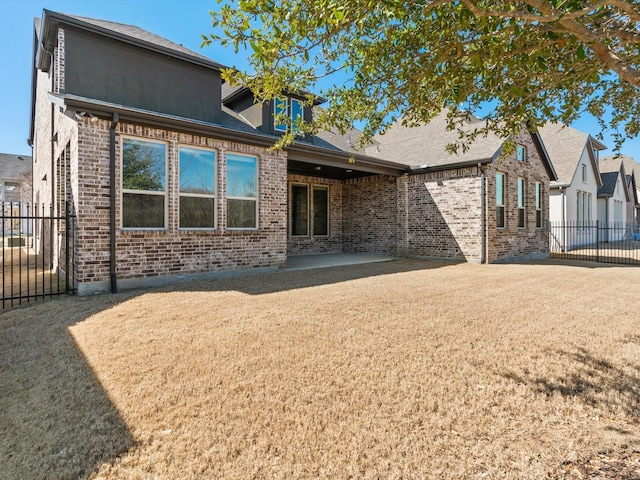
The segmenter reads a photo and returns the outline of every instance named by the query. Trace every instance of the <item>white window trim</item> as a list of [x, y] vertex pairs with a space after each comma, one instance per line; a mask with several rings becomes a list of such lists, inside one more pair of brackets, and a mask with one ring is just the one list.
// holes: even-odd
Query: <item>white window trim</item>
[[[329, 185], [313, 184], [312, 187], [312, 195], [315, 188], [321, 189], [326, 191], [327, 197], [327, 234], [315, 234], [315, 228], [313, 228], [313, 237], [326, 238], [330, 236], [330, 190]], [[312, 222], [315, 217], [315, 201], [312, 206], [312, 211], [313, 215]], [[315, 225], [312, 226], [315, 227]]]
[[[218, 230], [218, 207], [219, 203], [218, 194], [218, 186], [219, 170], [218, 166], [219, 153], [216, 149], [206, 148], [182, 143], [178, 145], [177, 153], [178, 173], [178, 183], [177, 187], [178, 195], [178, 204], [177, 215], [178, 227], [180, 231], [211, 231]], [[182, 147], [210, 152], [214, 152], [214, 164], [213, 168], [214, 172], [214, 194], [209, 194], [183, 193], [180, 190], [180, 150]], [[180, 201], [183, 196], [187, 197], [214, 198], [214, 227], [202, 227], [198, 228], [192, 227], [184, 227], [180, 226]]]
[[[256, 223], [255, 227], [230, 227], [225, 224], [225, 229], [231, 231], [255, 231], [259, 230], [260, 223], [259, 212], [260, 182], [260, 159], [258, 155], [254, 155], [229, 151], [231, 152], [226, 152], [224, 161], [225, 175], [224, 177], [225, 181], [224, 187], [225, 191], [225, 223], [228, 223], [228, 200], [250, 200], [255, 202], [255, 213]], [[252, 197], [228, 196], [228, 156], [230, 155], [251, 158], [255, 159], [256, 163], [256, 196]]]
[[[120, 139], [120, 222], [121, 229], [128, 232], [135, 231], [168, 231], [169, 227], [168, 189], [169, 183], [168, 167], [169, 149], [169, 144], [165, 141], [143, 137], [139, 137], [127, 135], [122, 135]], [[150, 143], [165, 144], [165, 187], [164, 192], [126, 189], [123, 186], [124, 158], [124, 143], [125, 139], [135, 140]], [[150, 195], [164, 195], [164, 227], [126, 227], [123, 225], [124, 215], [124, 202], [123, 198], [125, 193], [129, 194]]]
[[581, 164], [581, 175], [582, 183], [586, 184], [587, 182], [587, 168], [585, 164]]
[[307, 191], [306, 199], [307, 213], [307, 226], [305, 234], [293, 234], [293, 221], [291, 222], [290, 229], [290, 236], [297, 238], [306, 238], [311, 236], [311, 211], [312, 213], [311, 204], [311, 199], [309, 193], [312, 188], [309, 184], [300, 182], [291, 182], [291, 214], [293, 217], [293, 196], [292, 194], [294, 186], [302, 186], [306, 187]]

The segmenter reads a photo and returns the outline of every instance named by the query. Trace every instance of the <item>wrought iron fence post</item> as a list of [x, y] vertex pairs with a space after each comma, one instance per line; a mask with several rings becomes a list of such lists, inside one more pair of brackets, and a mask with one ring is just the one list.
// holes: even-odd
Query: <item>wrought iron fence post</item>
[[70, 225], [69, 203], [67, 200], [65, 203], [65, 290], [68, 294], [70, 290], [69, 285], [69, 258], [70, 254], [69, 250], [70, 246], [70, 241], [69, 237], [70, 233]]
[[599, 224], [599, 220], [596, 220], [596, 261], [599, 262], [600, 262], [599, 253], [599, 244], [600, 238], [599, 233], [600, 229]]

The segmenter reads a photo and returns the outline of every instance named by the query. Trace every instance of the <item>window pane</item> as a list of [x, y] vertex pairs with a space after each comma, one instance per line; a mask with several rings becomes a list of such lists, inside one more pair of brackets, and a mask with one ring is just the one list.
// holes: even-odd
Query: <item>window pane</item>
[[523, 228], [525, 225], [525, 212], [524, 208], [519, 208], [518, 211], [518, 226], [519, 228]]
[[181, 228], [215, 228], [215, 203], [214, 198], [202, 197], [196, 197], [180, 196], [180, 213], [179, 220]]
[[521, 145], [517, 145], [517, 160], [520, 161], [524, 161], [525, 159], [525, 155], [526, 151], [525, 147]]
[[180, 192], [185, 193], [211, 194], [215, 194], [215, 152], [192, 148], [180, 147]]
[[541, 207], [541, 183], [537, 182], [536, 181], [535, 188], [535, 201], [536, 209], [540, 209]]
[[313, 192], [313, 204], [314, 208], [313, 229], [313, 234], [319, 236], [328, 235], [328, 188], [318, 187], [314, 187]]
[[123, 227], [128, 228], [164, 228], [165, 222], [164, 203], [165, 199], [165, 195], [149, 195], [141, 194], [123, 193], [123, 203], [122, 207], [123, 223]]
[[496, 223], [498, 228], [504, 228], [505, 226], [505, 208], [502, 206], [498, 206], [496, 209]]
[[257, 158], [231, 154], [227, 154], [227, 196], [232, 197], [257, 197]]
[[537, 210], [536, 213], [536, 227], [538, 228], [542, 228], [542, 212], [541, 210]]
[[517, 191], [518, 207], [524, 207], [524, 179], [520, 178], [518, 178], [517, 185]]
[[227, 199], [227, 228], [257, 228], [256, 219], [256, 200], [249, 200]]
[[504, 175], [499, 173], [497, 174], [496, 175], [496, 204], [499, 205], [504, 205]]
[[278, 98], [274, 100], [274, 126], [275, 130], [282, 131], [286, 131], [287, 127], [286, 123], [279, 123], [278, 116], [287, 116], [287, 99]]
[[292, 235], [308, 235], [308, 187], [305, 185], [292, 185]]
[[298, 121], [303, 121], [303, 106], [301, 102], [295, 99], [291, 99], [291, 119], [293, 123], [293, 132], [297, 131], [295, 124]]
[[123, 160], [122, 183], [124, 189], [154, 191], [165, 191], [165, 170], [166, 148], [165, 144], [137, 140], [125, 138], [123, 141]]

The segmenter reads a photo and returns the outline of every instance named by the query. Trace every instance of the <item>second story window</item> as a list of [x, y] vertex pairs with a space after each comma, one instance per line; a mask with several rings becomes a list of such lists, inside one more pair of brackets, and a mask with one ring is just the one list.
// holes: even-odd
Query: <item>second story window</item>
[[522, 145], [517, 145], [516, 148], [516, 157], [518, 161], [524, 162], [526, 159], [526, 147]]
[[283, 117], [287, 117], [291, 122], [291, 127], [294, 132], [297, 132], [297, 128], [296, 123], [303, 120], [303, 103], [298, 100], [290, 98], [278, 98], [273, 101], [274, 107], [274, 130], [281, 132], [287, 132], [288, 128], [287, 123], [283, 122]]

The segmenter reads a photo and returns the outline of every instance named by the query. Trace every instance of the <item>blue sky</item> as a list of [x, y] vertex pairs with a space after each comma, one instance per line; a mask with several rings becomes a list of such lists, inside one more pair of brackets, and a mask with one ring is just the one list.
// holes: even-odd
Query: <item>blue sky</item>
[[[3, 67], [0, 95], [0, 105], [3, 113], [0, 117], [0, 152], [5, 153], [31, 155], [31, 149], [26, 142], [29, 131], [33, 26], [33, 17], [41, 17], [43, 9], [135, 25], [207, 56], [225, 65], [241, 67], [246, 66], [246, 54], [234, 54], [233, 49], [213, 46], [200, 49], [201, 35], [210, 32], [210, 17], [207, 11], [217, 8], [216, 0], [8, 0], [0, 0], [3, 12], [0, 18], [0, 40], [3, 47], [0, 51], [0, 63]], [[594, 136], [601, 131], [595, 120], [585, 116], [571, 126]], [[621, 151], [640, 161], [640, 137], [625, 141]], [[612, 149], [613, 141], [605, 134], [604, 143]], [[607, 150], [602, 155], [610, 155], [613, 151]]]

